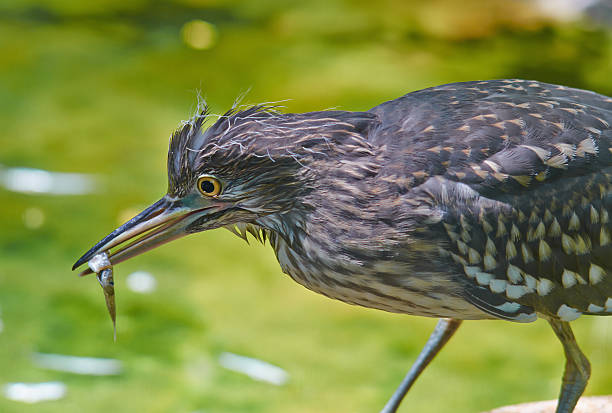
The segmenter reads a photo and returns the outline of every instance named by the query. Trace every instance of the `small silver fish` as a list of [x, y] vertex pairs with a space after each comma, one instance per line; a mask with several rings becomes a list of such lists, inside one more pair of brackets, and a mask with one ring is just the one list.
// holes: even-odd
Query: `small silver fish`
[[114, 341], [116, 341], [116, 314], [115, 293], [114, 289], [113, 268], [109, 267], [104, 269], [99, 273], [97, 274], [97, 278], [103, 290], [105, 298], [107, 308], [110, 316], [113, 323], [114, 331]]
[[103, 290], [108, 311], [113, 323], [114, 331], [114, 341], [116, 341], [116, 311], [113, 272], [113, 268], [106, 252], [103, 252], [93, 257], [88, 263], [89, 267], [97, 274], [97, 278]]

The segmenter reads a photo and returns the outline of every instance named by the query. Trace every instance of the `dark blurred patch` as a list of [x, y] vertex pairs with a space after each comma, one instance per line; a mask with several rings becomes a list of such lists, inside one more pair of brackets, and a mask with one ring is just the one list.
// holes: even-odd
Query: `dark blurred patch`
[[234, 12], [231, 7], [199, 7], [165, 1], [151, 1], [149, 2], [139, 2], [138, 6], [127, 8], [115, 8], [109, 7], [105, 8], [93, 7], [84, 7], [76, 12], [63, 12], [48, 5], [36, 5], [12, 8], [0, 7], [0, 21], [14, 21], [26, 23], [64, 25], [68, 24], [87, 25], [95, 21], [96, 25], [107, 23], [127, 23], [145, 28], [180, 27], [187, 21], [197, 18], [204, 19], [218, 23], [243, 25], [254, 23], [251, 19], [247, 19]]
[[[548, 26], [528, 35], [524, 33], [514, 33], [513, 37], [520, 47], [507, 51], [515, 55], [502, 77], [533, 79], [584, 89], [588, 89], [593, 87], [591, 79], [593, 71], [609, 68], [611, 63], [609, 51], [610, 47], [610, 36], [602, 29], [586, 29], [573, 25], [563, 27]], [[596, 88], [598, 92], [607, 95], [612, 95], [612, 83], [605, 83]]]

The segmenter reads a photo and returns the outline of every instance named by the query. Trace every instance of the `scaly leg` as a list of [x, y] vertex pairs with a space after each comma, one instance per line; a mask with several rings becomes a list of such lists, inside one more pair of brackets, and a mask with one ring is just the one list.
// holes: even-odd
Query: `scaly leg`
[[560, 393], [557, 406], [556, 413], [571, 413], [576, 405], [586, 386], [590, 375], [591, 369], [589, 361], [579, 348], [570, 326], [568, 322], [564, 322], [559, 320], [549, 319], [549, 322], [563, 346], [566, 358], [566, 364]]
[[439, 320], [435, 328], [421, 352], [409, 371], [395, 392], [380, 413], [394, 413], [410, 388], [422, 372], [438, 353], [453, 335], [460, 325], [462, 320], [444, 318]]

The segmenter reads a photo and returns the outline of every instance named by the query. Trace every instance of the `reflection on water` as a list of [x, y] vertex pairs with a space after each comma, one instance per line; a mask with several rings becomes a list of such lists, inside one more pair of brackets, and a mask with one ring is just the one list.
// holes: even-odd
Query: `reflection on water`
[[587, 9], [600, 1], [598, 0], [537, 0], [536, 3], [539, 9], [545, 14], [557, 19], [564, 20], [574, 20], [580, 18]]
[[54, 382], [31, 383], [9, 383], [4, 386], [4, 391], [5, 397], [11, 400], [24, 402], [27, 403], [37, 403], [42, 401], [57, 400], [65, 396], [66, 392], [66, 386], [63, 382], [53, 381]]
[[244, 374], [255, 380], [267, 382], [279, 386], [284, 384], [288, 381], [289, 377], [288, 373], [281, 368], [261, 360], [256, 359], [227, 352], [225, 352], [220, 355], [219, 360], [220, 365], [227, 369]]
[[19, 167], [2, 169], [0, 166], [0, 184], [8, 190], [15, 192], [34, 194], [69, 195], [78, 195], [94, 193], [97, 189], [96, 181], [94, 177], [86, 174], [70, 173], [53, 172], [37, 169]]
[[137, 271], [127, 275], [126, 282], [129, 289], [135, 292], [145, 294], [153, 292], [157, 286], [157, 281], [154, 276], [150, 273], [145, 271]]
[[94, 375], [98, 376], [107, 375], [116, 375], [121, 373], [123, 369], [122, 364], [119, 360], [104, 358], [83, 357], [55, 354], [33, 353], [33, 363], [39, 367], [47, 369], [85, 375]]
[[214, 46], [217, 36], [216, 28], [212, 24], [202, 20], [193, 20], [184, 24], [181, 31], [183, 41], [190, 47], [197, 50], [202, 50], [209, 49]]

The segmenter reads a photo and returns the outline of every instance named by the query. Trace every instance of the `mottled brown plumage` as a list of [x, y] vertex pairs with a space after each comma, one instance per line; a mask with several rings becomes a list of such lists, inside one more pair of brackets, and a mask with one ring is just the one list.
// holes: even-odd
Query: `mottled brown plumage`
[[[168, 195], [101, 241], [78, 261], [76, 265], [152, 227], [154, 231], [109, 256], [114, 264], [180, 235], [226, 226], [245, 238], [247, 230], [260, 240], [269, 238], [283, 271], [311, 290], [350, 303], [389, 311], [457, 320], [494, 318], [530, 322], [541, 316], [549, 321], [565, 347], [568, 362], [558, 412], [571, 412], [588, 379], [588, 363], [575, 343], [568, 323], [582, 314], [605, 315], [612, 314], [612, 230], [609, 217], [612, 207], [612, 99], [595, 93], [532, 81], [499, 80], [451, 84], [414, 92], [364, 112], [330, 111], [283, 115], [263, 105], [229, 112], [207, 128], [203, 126], [210, 117], [205, 111], [186, 122], [171, 138], [168, 160]], [[384, 411], [394, 411], [409, 386], [461, 322], [443, 322], [401, 390]], [[197, 188], [200, 177], [211, 177], [220, 183], [222, 192], [209, 197]]]

